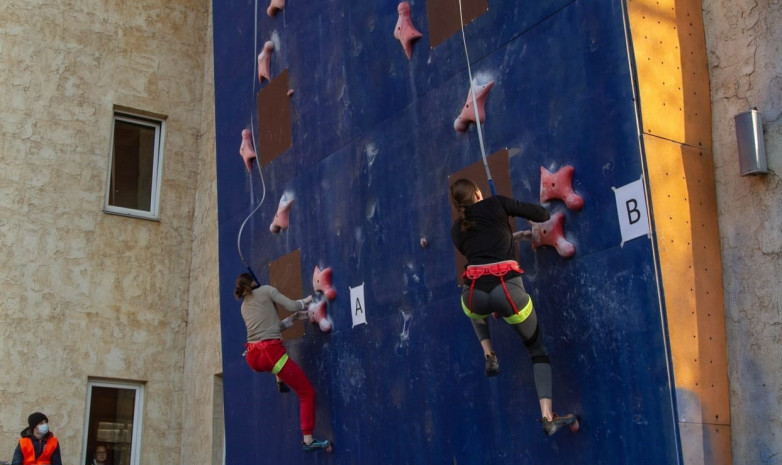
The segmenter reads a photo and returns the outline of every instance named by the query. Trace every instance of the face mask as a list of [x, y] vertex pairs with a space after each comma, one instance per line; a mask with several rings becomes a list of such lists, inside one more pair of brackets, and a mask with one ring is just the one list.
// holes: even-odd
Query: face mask
[[38, 430], [41, 435], [46, 435], [48, 432], [49, 428], [47, 423], [45, 423], [43, 424], [38, 426]]

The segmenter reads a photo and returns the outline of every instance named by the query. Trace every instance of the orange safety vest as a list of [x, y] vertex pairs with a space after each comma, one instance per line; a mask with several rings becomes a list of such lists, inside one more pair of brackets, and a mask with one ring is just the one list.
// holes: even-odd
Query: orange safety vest
[[22, 454], [23, 454], [23, 465], [40, 465], [51, 464], [51, 457], [58, 445], [58, 441], [55, 436], [51, 436], [46, 442], [40, 456], [36, 460], [34, 447], [32, 441], [29, 437], [20, 438], [19, 442]]

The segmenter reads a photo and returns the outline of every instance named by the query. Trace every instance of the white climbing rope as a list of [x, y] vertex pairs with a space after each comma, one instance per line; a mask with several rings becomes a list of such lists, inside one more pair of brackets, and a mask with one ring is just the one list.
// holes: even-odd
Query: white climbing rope
[[[264, 203], [266, 192], [265, 182], [260, 165], [260, 161], [256, 151], [256, 162], [262, 187], [262, 197], [258, 204], [243, 221], [240, 226], [237, 237], [237, 249], [241, 260], [255, 278], [251, 268], [244, 257], [241, 248], [241, 239], [244, 227], [248, 221]], [[258, 42], [257, 38], [258, 30], [258, 0], [255, 0], [254, 27], [254, 31], [253, 38], [254, 42], [253, 71], [252, 98], [255, 99], [255, 88], [257, 77], [257, 46]], [[251, 138], [253, 145], [253, 151], [258, 147], [256, 136], [255, 125], [253, 122], [253, 111], [251, 106], [250, 117], [250, 124]]]
[[470, 93], [472, 100], [473, 108], [475, 115], [475, 120], [483, 164], [486, 172], [492, 195], [496, 195], [495, 187], [493, 181], [490, 170], [488, 165], [487, 158], [482, 131], [474, 85], [466, 39], [464, 28], [465, 27], [464, 22], [462, 8], [462, 1], [458, 0], [459, 8], [459, 13], [463, 43], [467, 64], [468, 75], [470, 82]]

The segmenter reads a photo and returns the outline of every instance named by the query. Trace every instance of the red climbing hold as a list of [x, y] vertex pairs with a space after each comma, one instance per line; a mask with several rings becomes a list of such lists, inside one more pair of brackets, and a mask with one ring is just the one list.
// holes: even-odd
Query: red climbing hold
[[572, 257], [575, 253], [575, 245], [565, 239], [563, 231], [563, 225], [565, 217], [563, 213], [557, 212], [552, 215], [548, 221], [541, 223], [537, 223], [531, 222], [532, 228], [532, 244], [533, 248], [538, 248], [544, 245], [552, 246], [556, 249], [560, 256], [567, 258]]
[[252, 170], [252, 160], [256, 158], [256, 154], [253, 147], [251, 136], [251, 131], [247, 129], [243, 129], [241, 135], [242, 133], [242, 141], [239, 152], [245, 163], [248, 172]]
[[332, 328], [332, 325], [327, 316], [326, 311], [327, 301], [322, 299], [322, 300], [310, 304], [307, 310], [310, 322], [318, 325], [323, 332], [330, 332]]
[[283, 194], [279, 202], [277, 212], [270, 226], [270, 231], [275, 234], [280, 232], [280, 230], [287, 230], [289, 226], [289, 213], [294, 199], [286, 194]]
[[273, 41], [267, 41], [264, 45], [262, 50], [257, 59], [258, 77], [259, 84], [263, 84], [263, 79], [270, 80], [270, 59], [275, 47]]
[[470, 123], [476, 123], [475, 112], [473, 108], [473, 100], [472, 96], [473, 88], [475, 89], [475, 98], [477, 105], [479, 120], [481, 124], [485, 121], [485, 102], [489, 92], [494, 85], [494, 81], [491, 81], [482, 86], [472, 85], [461, 113], [454, 122], [454, 129], [461, 132], [467, 131]]
[[267, 12], [268, 16], [273, 17], [275, 16], [277, 12], [285, 8], [285, 0], [271, 0], [268, 9], [267, 7]]
[[583, 207], [584, 203], [583, 198], [574, 192], [572, 186], [572, 180], [574, 172], [573, 166], [568, 165], [559, 169], [556, 173], [552, 173], [545, 168], [541, 166], [541, 177], [540, 202], [544, 203], [554, 199], [559, 199], [564, 201], [568, 209], [578, 211]]
[[394, 37], [400, 41], [408, 59], [411, 59], [412, 54], [413, 42], [414, 42], [423, 36], [413, 25], [410, 14], [410, 4], [407, 2], [401, 2], [398, 6], [398, 14], [399, 14], [394, 33]]
[[322, 292], [328, 300], [333, 300], [336, 296], [336, 290], [331, 285], [332, 268], [328, 267], [322, 270], [317, 266], [315, 266], [313, 277], [313, 290], [316, 292]]

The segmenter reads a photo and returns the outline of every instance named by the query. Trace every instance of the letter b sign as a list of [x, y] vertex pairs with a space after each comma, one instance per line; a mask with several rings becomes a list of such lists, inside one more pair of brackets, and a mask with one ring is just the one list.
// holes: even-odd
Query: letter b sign
[[643, 184], [642, 179], [618, 188], [613, 188], [615, 194], [617, 211], [622, 237], [622, 245], [626, 242], [637, 237], [649, 234], [649, 226]]

